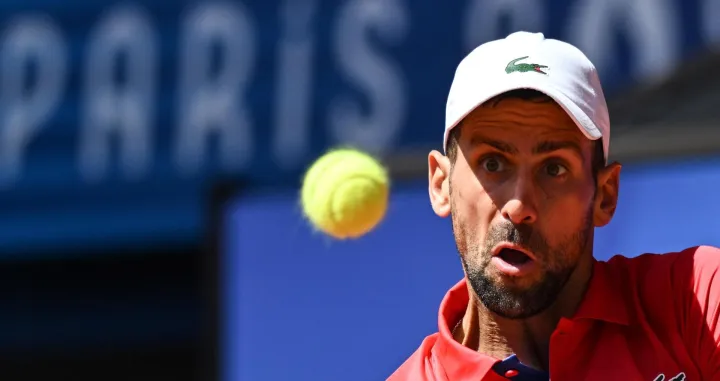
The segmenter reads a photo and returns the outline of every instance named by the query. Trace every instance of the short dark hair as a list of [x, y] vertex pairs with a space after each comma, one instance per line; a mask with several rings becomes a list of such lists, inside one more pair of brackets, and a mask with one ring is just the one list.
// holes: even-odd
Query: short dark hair
[[[553, 102], [553, 99], [545, 94], [535, 90], [527, 89], [520, 89], [507, 92], [492, 98], [484, 104], [493, 107], [503, 100], [511, 98], [543, 103], [546, 102]], [[461, 134], [461, 123], [451, 130], [448, 139], [446, 151], [452, 167], [456, 163], [459, 146], [459, 141]], [[593, 177], [596, 177], [599, 171], [606, 166], [602, 141], [597, 139], [594, 143], [594, 147], [592, 159], [592, 171]]]

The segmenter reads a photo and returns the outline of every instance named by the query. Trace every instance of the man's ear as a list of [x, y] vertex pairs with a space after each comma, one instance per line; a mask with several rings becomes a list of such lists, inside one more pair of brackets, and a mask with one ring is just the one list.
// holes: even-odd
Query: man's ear
[[433, 150], [428, 154], [429, 195], [432, 207], [437, 216], [445, 218], [450, 215], [449, 180], [450, 182], [450, 162], [448, 157], [437, 151]]
[[619, 196], [619, 183], [621, 170], [622, 166], [618, 163], [612, 163], [599, 171], [597, 178], [597, 187], [594, 205], [594, 226], [599, 227], [607, 225], [613, 217], [616, 209]]

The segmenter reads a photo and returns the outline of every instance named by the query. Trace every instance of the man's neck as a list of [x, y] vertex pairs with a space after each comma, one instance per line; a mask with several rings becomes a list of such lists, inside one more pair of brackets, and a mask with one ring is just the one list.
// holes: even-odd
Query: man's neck
[[542, 370], [547, 370], [549, 361], [549, 346], [550, 338], [562, 317], [571, 317], [579, 307], [592, 274], [592, 258], [587, 261], [582, 261], [575, 270], [554, 303], [547, 309], [539, 314], [527, 319], [509, 319], [498, 316], [485, 308], [468, 285], [470, 298], [465, 315], [452, 332], [455, 340], [467, 347], [482, 353], [499, 359], [503, 359], [514, 353], [523, 364]]

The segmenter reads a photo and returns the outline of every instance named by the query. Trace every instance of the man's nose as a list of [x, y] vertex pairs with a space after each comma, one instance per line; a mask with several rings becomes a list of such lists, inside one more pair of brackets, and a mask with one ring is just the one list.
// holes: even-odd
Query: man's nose
[[510, 191], [509, 196], [501, 211], [504, 218], [516, 225], [523, 224], [533, 224], [537, 218], [537, 212], [532, 181], [526, 178], [519, 178], [512, 184], [508, 184], [512, 187]]

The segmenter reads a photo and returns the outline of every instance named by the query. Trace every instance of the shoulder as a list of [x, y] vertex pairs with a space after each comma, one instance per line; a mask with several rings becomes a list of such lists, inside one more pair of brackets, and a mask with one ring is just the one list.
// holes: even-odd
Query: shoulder
[[695, 246], [677, 252], [663, 253], [647, 253], [634, 257], [630, 258], [618, 255], [611, 258], [606, 264], [614, 271], [623, 272], [641, 279], [654, 276], [667, 275], [671, 276], [675, 275], [686, 278], [692, 275], [703, 275], [706, 273], [714, 273], [720, 269], [720, 248], [709, 246]]
[[644, 330], [650, 330], [671, 350], [680, 351], [680, 346], [697, 365], [705, 379], [710, 379], [720, 366], [716, 364], [719, 358], [720, 329], [718, 325], [720, 313], [720, 249], [709, 246], [695, 246], [681, 251], [662, 254], [645, 254], [632, 258], [617, 256], [604, 263], [612, 275], [615, 282], [622, 285], [622, 293], [620, 297], [624, 298], [637, 328]]
[[700, 306], [703, 310], [707, 311], [713, 305], [717, 306], [720, 301], [720, 249], [715, 247], [707, 246], [698, 246], [676, 254], [677, 258], [673, 263], [673, 267], [671, 270], [671, 275], [677, 284], [681, 284], [685, 284], [689, 286], [683, 290], [677, 290], [676, 293], [685, 291], [684, 294], [692, 296], [692, 302]]
[[432, 351], [440, 333], [435, 333], [425, 338], [419, 348], [386, 380], [389, 381], [400, 381], [411, 380], [416, 381], [433, 380], [432, 373]]
[[720, 248], [709, 246], [699, 246], [687, 250], [681, 253], [687, 260], [691, 260], [694, 265], [694, 268], [703, 272], [710, 270], [713, 271], [720, 269]]
[[720, 249], [709, 246], [695, 246], [680, 251], [661, 254], [653, 253], [647, 253], [631, 258], [620, 256], [613, 257], [605, 264], [614, 278], [622, 285], [627, 297], [631, 298], [632, 304], [655, 313], [672, 309], [681, 311], [696, 303], [698, 299], [716, 300], [720, 298], [720, 275], [720, 255]]

